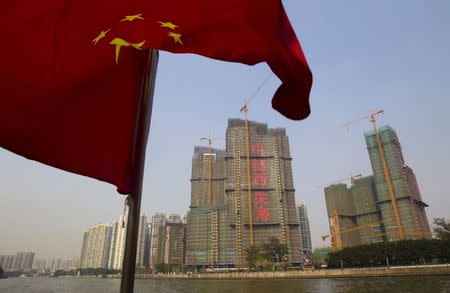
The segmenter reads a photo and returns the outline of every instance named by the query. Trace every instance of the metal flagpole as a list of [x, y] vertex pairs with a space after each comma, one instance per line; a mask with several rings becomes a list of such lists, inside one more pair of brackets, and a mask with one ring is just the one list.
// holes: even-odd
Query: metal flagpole
[[125, 248], [123, 261], [121, 282], [120, 293], [132, 293], [134, 289], [134, 283], [136, 263], [136, 258], [140, 211], [143, 181], [146, 148], [151, 118], [155, 81], [158, 59], [158, 51], [154, 49], [146, 49], [146, 62], [143, 83], [141, 91], [141, 95], [138, 108], [137, 129], [135, 136], [134, 155], [133, 153], [132, 171], [135, 179], [133, 191], [127, 198], [128, 214]]

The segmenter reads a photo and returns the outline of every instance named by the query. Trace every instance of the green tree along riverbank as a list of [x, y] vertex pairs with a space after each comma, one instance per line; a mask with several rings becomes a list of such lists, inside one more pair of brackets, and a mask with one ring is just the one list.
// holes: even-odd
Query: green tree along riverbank
[[329, 253], [327, 257], [327, 263], [329, 268], [350, 267], [367, 267], [378, 266], [401, 265], [412, 265], [429, 264], [450, 263], [450, 240], [425, 239], [419, 240], [407, 240], [392, 242], [388, 242], [344, 248], [342, 250]]
[[246, 251], [246, 259], [251, 269], [264, 270], [274, 270], [275, 268], [279, 269], [280, 266], [287, 267], [287, 256], [288, 250], [286, 245], [280, 242], [278, 238], [272, 236], [265, 242], [258, 246], [250, 246]]
[[433, 220], [433, 224], [435, 225], [433, 229], [437, 239], [444, 240], [450, 240], [450, 221], [446, 220], [443, 218], [434, 218]]

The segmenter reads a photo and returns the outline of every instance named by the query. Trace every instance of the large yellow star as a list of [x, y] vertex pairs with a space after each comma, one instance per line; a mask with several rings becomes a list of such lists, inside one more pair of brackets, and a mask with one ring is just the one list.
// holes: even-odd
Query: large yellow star
[[138, 50], [141, 50], [141, 48], [145, 42], [145, 41], [138, 43], [131, 43], [123, 39], [119, 38], [114, 38], [110, 43], [111, 45], [115, 45], [116, 46], [115, 50], [116, 64], [118, 64], [118, 62], [120, 50], [122, 46], [127, 46], [125, 47], [131, 46]]
[[178, 26], [170, 22], [164, 22], [158, 21], [158, 23], [162, 26], [160, 27], [172, 29], [176, 29]]
[[93, 38], [92, 43], [94, 43], [95, 46], [101, 39], [105, 37], [107, 33], [111, 30], [111, 28], [105, 31], [102, 30], [98, 36], [94, 39]]
[[126, 16], [121, 20], [120, 21], [120, 22], [127, 21], [131, 21], [129, 22], [136, 20], [136, 19], [140, 19], [143, 20], [144, 18], [142, 16], [142, 12], [141, 14]]
[[177, 43], [181, 43], [179, 44], [183, 45], [183, 43], [181, 39], [181, 34], [173, 33], [175, 32], [171, 32], [167, 35], [173, 38], [176, 44]]

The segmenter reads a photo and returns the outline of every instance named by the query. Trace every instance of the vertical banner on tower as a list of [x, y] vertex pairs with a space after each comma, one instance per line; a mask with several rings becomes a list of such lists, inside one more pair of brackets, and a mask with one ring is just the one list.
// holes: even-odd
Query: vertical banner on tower
[[[262, 191], [258, 191], [254, 193], [254, 209], [255, 221], [260, 223], [263, 222], [267, 223], [270, 217], [269, 204], [269, 196], [266, 192]], [[263, 189], [268, 187], [268, 183], [266, 169], [266, 161], [261, 158], [252, 159], [252, 182], [253, 188], [258, 189]], [[254, 144], [252, 147], [252, 154], [261, 156], [264, 151], [264, 147], [260, 144]]]

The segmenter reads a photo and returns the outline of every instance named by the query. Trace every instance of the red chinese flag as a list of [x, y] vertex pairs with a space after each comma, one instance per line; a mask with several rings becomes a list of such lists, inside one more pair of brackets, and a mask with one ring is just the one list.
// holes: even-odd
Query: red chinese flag
[[221, 60], [244, 63], [251, 65], [265, 61], [282, 82], [272, 101], [273, 107], [290, 119], [305, 119], [310, 113], [308, 99], [312, 81], [312, 76], [298, 41], [290, 24], [280, 0], [224, 0], [220, 1], [202, 0], [141, 0], [137, 1], [101, 0], [50, 0], [46, 1], [17, 0], [0, 3], [2, 35], [0, 50], [0, 146], [25, 157], [62, 169], [115, 184], [120, 193], [126, 194], [132, 191], [131, 161], [138, 103], [145, 61], [143, 49], [152, 48], [178, 53], [193, 53]]

